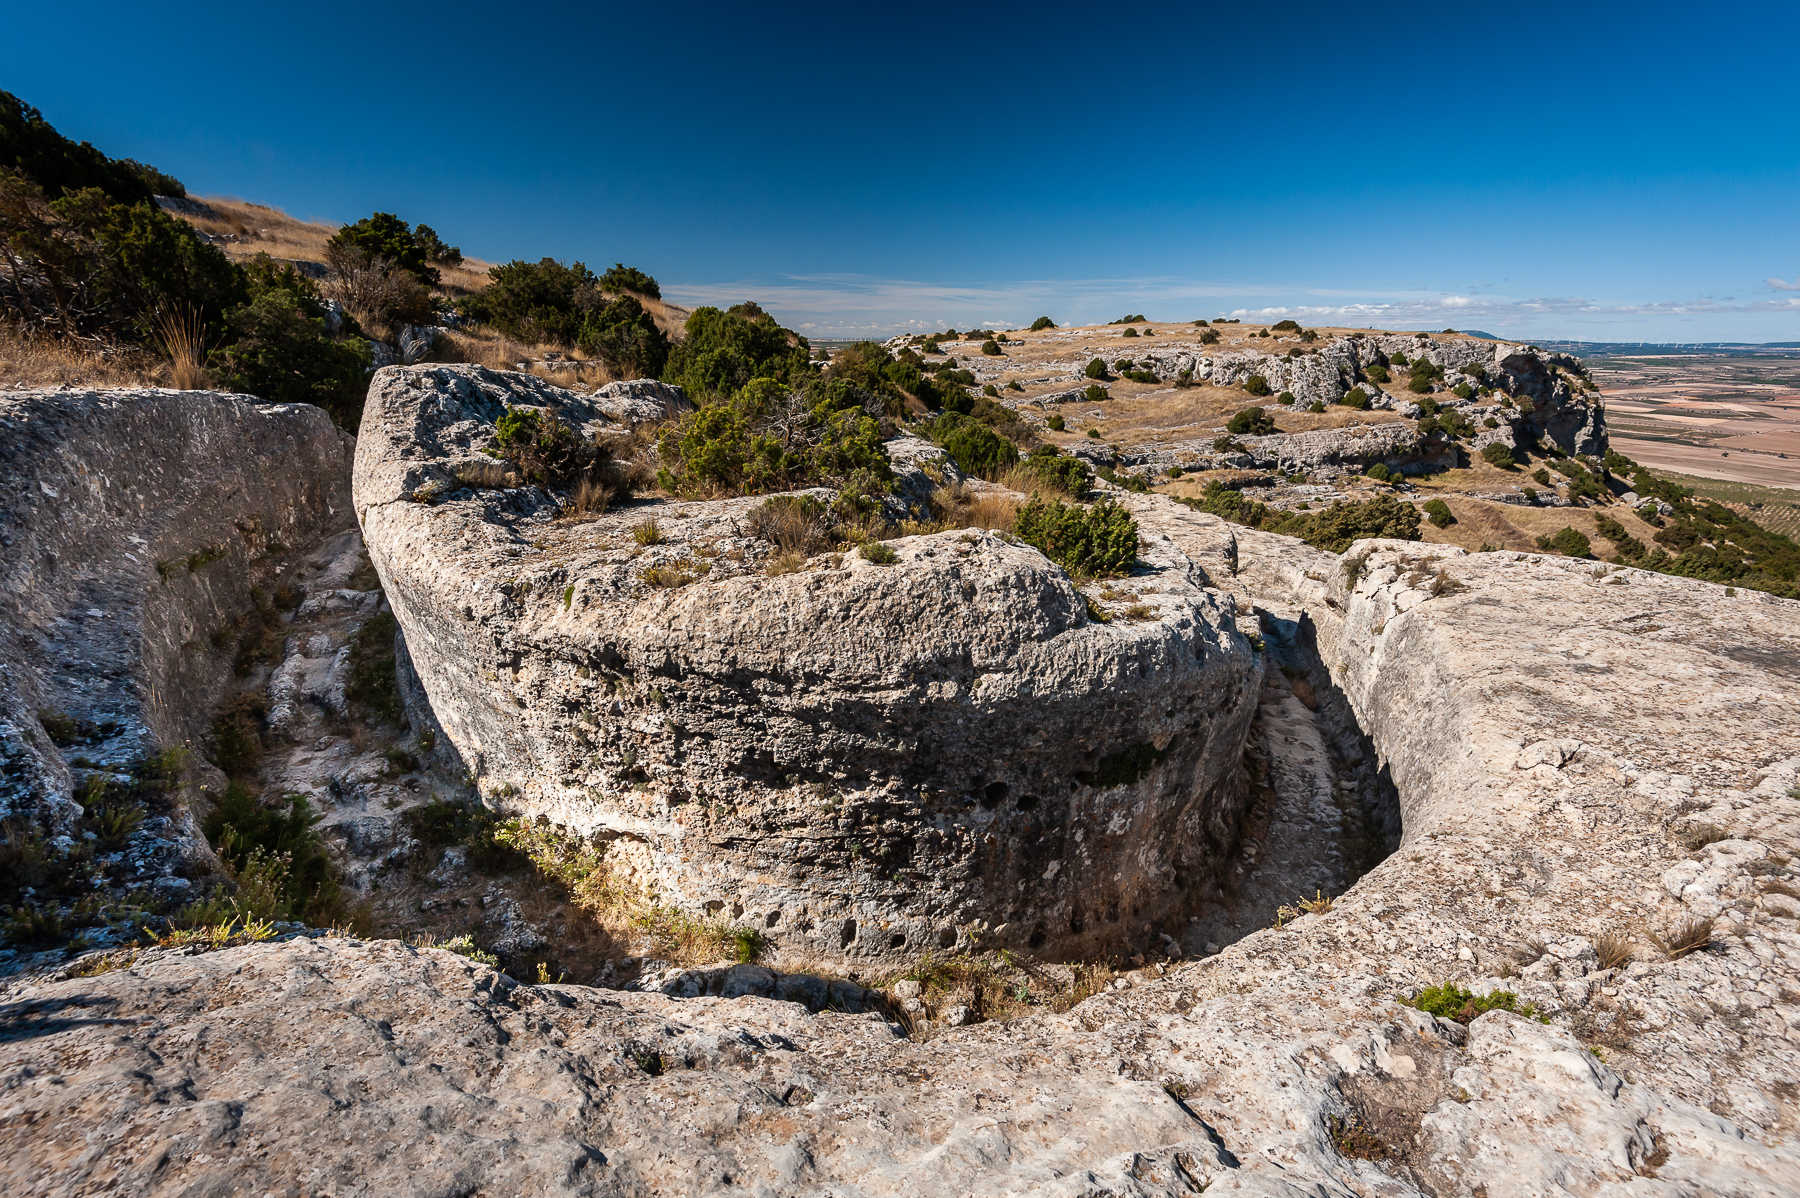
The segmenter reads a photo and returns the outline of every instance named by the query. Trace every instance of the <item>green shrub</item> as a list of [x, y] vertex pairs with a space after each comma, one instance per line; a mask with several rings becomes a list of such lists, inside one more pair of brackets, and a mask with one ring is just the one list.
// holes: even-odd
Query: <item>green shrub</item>
[[1029, 327], [1029, 331], [1039, 331], [1049, 329], [1053, 329], [1057, 327], [1054, 321], [1049, 316], [1041, 316], [1034, 320]]
[[1082, 391], [1082, 397], [1084, 401], [1092, 403], [1102, 402], [1110, 398], [1108, 391], [1097, 383], [1091, 383]]
[[587, 311], [601, 302], [598, 278], [579, 261], [567, 266], [548, 256], [534, 263], [516, 260], [490, 268], [487, 286], [460, 304], [465, 315], [490, 324], [512, 337], [529, 342], [543, 342], [570, 348], [576, 344]]
[[424, 253], [427, 261], [434, 265], [458, 266], [463, 262], [463, 256], [459, 248], [445, 243], [435, 230], [422, 223], [415, 226], [413, 230], [414, 239]]
[[1433, 525], [1441, 529], [1457, 522], [1456, 518], [1449, 507], [1443, 500], [1434, 498], [1426, 502], [1423, 506], [1423, 511]]
[[862, 394], [850, 380], [821, 381], [815, 375], [802, 390], [772, 378], [757, 378], [744, 385], [730, 399], [709, 402], [665, 432], [657, 447], [662, 464], [657, 476], [664, 489], [684, 495], [751, 494], [823, 484], [848, 488], [854, 482], [859, 495], [887, 489], [892, 479], [879, 422], [861, 407]]
[[931, 423], [926, 430], [931, 439], [942, 446], [960, 469], [967, 473], [992, 480], [1019, 461], [1018, 449], [1012, 443], [978, 420], [958, 413], [946, 413]]
[[1328, 552], [1341, 553], [1357, 540], [1371, 538], [1418, 540], [1421, 521], [1419, 509], [1387, 492], [1380, 493], [1365, 501], [1339, 501], [1317, 511], [1281, 511], [1248, 499], [1239, 491], [1212, 481], [1200, 498], [1182, 498], [1178, 501], [1236, 523], [1297, 537]]
[[1390, 484], [1403, 481], [1403, 475], [1389, 468], [1385, 463], [1378, 462], [1369, 466], [1365, 471], [1366, 476], [1376, 481]]
[[1199, 340], [1201, 344], [1218, 344], [1221, 340], [1221, 335], [1215, 330], [1211, 328], [1207, 328], [1200, 336]]
[[1541, 1018], [1533, 1005], [1521, 1002], [1515, 993], [1508, 991], [1494, 991], [1481, 996], [1450, 982], [1422, 989], [1411, 997], [1400, 1000], [1403, 1004], [1431, 1015], [1465, 1024], [1490, 1011], [1502, 1010], [1530, 1018]]
[[1285, 332], [1289, 331], [1298, 332], [1301, 326], [1294, 319], [1284, 319], [1271, 326], [1271, 330], [1275, 332]]
[[587, 440], [553, 413], [527, 408], [508, 408], [496, 421], [495, 446], [503, 458], [512, 465], [526, 482], [568, 491], [585, 482], [606, 486], [616, 492], [624, 483], [607, 450], [595, 442]]
[[1571, 527], [1566, 526], [1555, 534], [1539, 536], [1536, 543], [1540, 550], [1578, 558], [1592, 558], [1591, 545], [1588, 537]]
[[1296, 403], [1296, 398], [1291, 391], [1283, 390], [1276, 397], [1276, 401], [1283, 404], [1290, 405]]
[[1123, 377], [1131, 381], [1146, 384], [1155, 384], [1160, 382], [1158, 376], [1151, 371], [1144, 369], [1134, 368], [1123, 372]]
[[654, 278], [638, 268], [628, 267], [621, 263], [615, 263], [614, 267], [607, 270], [600, 276], [599, 285], [603, 290], [613, 293], [627, 293], [661, 299], [660, 286]]
[[989, 338], [981, 344], [980, 352], [988, 356], [1002, 356], [1004, 352], [999, 344], [993, 338]]
[[1250, 395], [1260, 397], [1272, 395], [1272, 389], [1266, 378], [1259, 374], [1253, 374], [1246, 379], [1243, 385], [1244, 390]]
[[354, 433], [359, 427], [371, 354], [364, 340], [335, 340], [327, 330], [323, 308], [310, 282], [289, 266], [278, 265], [263, 255], [245, 269], [250, 299], [230, 311], [224, 324], [225, 342], [210, 355], [208, 363], [220, 386], [275, 402], [313, 404], [324, 409], [345, 429]]
[[383, 261], [409, 273], [422, 284], [433, 285], [439, 281], [439, 272], [430, 264], [427, 248], [407, 223], [391, 213], [375, 212], [369, 217], [340, 227], [326, 245], [328, 257], [335, 253], [341, 257], [347, 253], [365, 261]]
[[1126, 510], [1106, 500], [1088, 507], [1034, 497], [1018, 512], [1014, 533], [1072, 574], [1081, 577], [1102, 577], [1126, 572], [1136, 558], [1138, 547], [1138, 529], [1135, 521]]
[[1142, 323], [1147, 323], [1147, 317], [1140, 313], [1125, 316], [1108, 323], [1114, 325], [1120, 325]]
[[1093, 476], [1091, 469], [1083, 460], [1049, 445], [1040, 445], [1022, 460], [1022, 466], [1042, 484], [1077, 499], [1085, 498], [1091, 488]]
[[1641, 541], [1634, 537], [1615, 519], [1603, 513], [1597, 513], [1595, 517], [1597, 532], [1614, 544], [1618, 557], [1622, 560], [1631, 560], [1643, 557], [1648, 549]]
[[1323, 401], [1315, 400], [1310, 403], [1307, 407], [1307, 411], [1316, 414], [1326, 412], [1326, 405]]
[[319, 820], [304, 797], [293, 793], [269, 803], [232, 782], [202, 823], [202, 830], [238, 885], [238, 900], [245, 915], [257, 919], [325, 921], [338, 913], [342, 907], [340, 886], [328, 852], [314, 827]]
[[623, 294], [586, 311], [577, 336], [577, 344], [585, 352], [599, 359], [614, 373], [629, 378], [655, 377], [661, 374], [669, 356], [670, 341], [633, 294]]
[[1369, 395], [1359, 387], [1353, 387], [1346, 392], [1339, 402], [1345, 406], [1358, 410], [1369, 410], [1371, 402]]
[[1234, 435], [1264, 435], [1276, 433], [1277, 427], [1272, 417], [1261, 406], [1252, 406], [1240, 410], [1231, 417], [1227, 425], [1227, 431]]
[[52, 197], [36, 182], [12, 171], [0, 171], [0, 314], [14, 323], [64, 336], [86, 336], [155, 346], [159, 338], [159, 319], [174, 315], [206, 332], [216, 330], [225, 313], [247, 299], [242, 272], [187, 224], [145, 203], [117, 204], [96, 186]]
[[1046, 427], [1054, 431], [1063, 432], [1066, 427], [1066, 423], [1063, 417], [1059, 414], [1051, 414], [1046, 421]]
[[1494, 466], [1505, 469], [1512, 469], [1515, 465], [1513, 448], [1501, 442], [1494, 442], [1483, 448], [1481, 455], [1484, 461]]
[[1391, 379], [1388, 369], [1383, 365], [1377, 363], [1366, 367], [1363, 372], [1366, 379], [1372, 382], [1380, 384], [1390, 383]]
[[1120, 335], [1126, 338], [1135, 338], [1139, 336], [1138, 330], [1133, 327], [1126, 327]]
[[1096, 357], [1089, 362], [1084, 369], [1084, 374], [1087, 378], [1097, 380], [1106, 380], [1111, 377], [1106, 364], [1102, 359]]
[[1468, 400], [1474, 395], [1473, 388], [1467, 382], [1459, 382], [1456, 386], [1452, 388], [1452, 393], [1461, 399]]
[[891, 565], [897, 561], [898, 554], [892, 547], [881, 541], [868, 541], [861, 545], [859, 551], [863, 558], [876, 565]]
[[183, 196], [187, 193], [178, 181], [155, 169], [128, 159], [112, 159], [87, 142], [77, 143], [61, 135], [37, 110], [9, 92], [0, 91], [0, 174], [9, 170], [36, 182], [50, 200], [87, 189], [96, 189], [112, 203], [128, 205], [151, 204], [156, 194]]
[[1409, 358], [1403, 351], [1396, 351], [1389, 356], [1389, 361], [1391, 365], [1400, 366], [1405, 366], [1409, 364]]

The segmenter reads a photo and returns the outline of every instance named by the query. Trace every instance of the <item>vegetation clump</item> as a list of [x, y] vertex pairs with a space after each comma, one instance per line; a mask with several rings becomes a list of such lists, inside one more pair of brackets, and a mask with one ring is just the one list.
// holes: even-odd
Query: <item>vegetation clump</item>
[[1261, 406], [1252, 406], [1240, 410], [1231, 417], [1226, 427], [1229, 433], [1235, 435], [1261, 435], [1272, 434], [1278, 431], [1273, 418]]
[[1503, 469], [1511, 469], [1515, 468], [1514, 452], [1511, 447], [1501, 442], [1493, 442], [1482, 449], [1481, 454], [1484, 461], [1491, 465]]
[[1288, 511], [1272, 508], [1245, 497], [1241, 490], [1210, 481], [1200, 498], [1180, 497], [1179, 502], [1239, 524], [1296, 537], [1331, 552], [1341, 553], [1357, 540], [1369, 538], [1420, 540], [1421, 517], [1418, 508], [1384, 492], [1364, 501], [1341, 500], [1322, 509], [1307, 511]]
[[1566, 556], [1585, 558], [1592, 558], [1590, 541], [1586, 536], [1574, 528], [1566, 526], [1554, 534], [1541, 535], [1537, 539], [1537, 545], [1540, 550], [1557, 553]]
[[1016, 534], [1076, 577], [1103, 577], [1125, 573], [1135, 560], [1138, 552], [1138, 525], [1126, 510], [1105, 499], [1089, 507], [1036, 496], [1019, 511], [1015, 525]]
[[1273, 394], [1273, 389], [1265, 377], [1259, 374], [1253, 374], [1246, 379], [1243, 385], [1245, 391], [1252, 396], [1263, 397]]
[[1431, 1015], [1465, 1024], [1490, 1011], [1500, 1010], [1547, 1022], [1532, 1004], [1521, 1002], [1515, 992], [1498, 990], [1480, 996], [1453, 983], [1444, 983], [1422, 989], [1410, 997], [1399, 1000], [1404, 1004]]
[[1033, 321], [1029, 327], [1029, 331], [1039, 331], [1057, 328], [1055, 323], [1049, 316], [1040, 316]]
[[1447, 504], [1441, 499], [1432, 499], [1423, 504], [1423, 511], [1434, 527], [1443, 528], [1457, 522], [1456, 518]]

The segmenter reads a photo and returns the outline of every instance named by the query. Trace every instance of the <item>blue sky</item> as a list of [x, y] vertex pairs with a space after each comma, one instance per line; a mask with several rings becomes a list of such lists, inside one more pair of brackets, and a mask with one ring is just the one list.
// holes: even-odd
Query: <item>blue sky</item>
[[819, 337], [986, 323], [1012, 327], [1043, 313], [1072, 324], [1141, 311], [1160, 320], [1224, 314], [1394, 327], [1464, 327], [1539, 339], [1800, 340], [1800, 6], [1793, 3], [1309, 3], [1258, 6], [577, 4], [396, 6], [91, 3], [4, 3], [10, 50], [3, 86], [36, 105], [65, 133], [163, 167], [199, 194], [241, 195], [312, 219], [350, 220], [379, 208], [427, 223], [475, 257], [622, 260], [651, 271], [683, 303], [757, 299], [785, 322]]

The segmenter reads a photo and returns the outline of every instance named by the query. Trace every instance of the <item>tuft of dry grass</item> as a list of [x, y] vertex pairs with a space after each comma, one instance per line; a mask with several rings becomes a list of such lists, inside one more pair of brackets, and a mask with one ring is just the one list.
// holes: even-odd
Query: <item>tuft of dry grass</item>
[[1602, 934], [1592, 938], [1591, 942], [1596, 952], [1600, 968], [1610, 970], [1625, 964], [1631, 959], [1635, 946], [1634, 942], [1627, 936], [1611, 934]]
[[632, 526], [633, 540], [640, 546], [650, 546], [662, 543], [666, 539], [658, 523], [654, 518], [647, 517]]
[[839, 542], [830, 513], [820, 504], [789, 496], [775, 496], [751, 511], [745, 519], [745, 529], [749, 534], [775, 544], [778, 555], [794, 555], [803, 559], [836, 547]]
[[208, 382], [204, 366], [205, 351], [203, 326], [198, 312], [191, 307], [165, 309], [158, 313], [155, 322], [155, 339], [168, 364], [171, 385], [180, 390], [194, 390], [206, 388]]
[[1679, 833], [1679, 842], [1686, 851], [1694, 853], [1711, 844], [1720, 842], [1730, 838], [1730, 834], [1723, 828], [1716, 824], [1703, 822], [1690, 825]]
[[1646, 928], [1647, 939], [1666, 957], [1672, 960], [1712, 946], [1715, 921], [1711, 918], [1689, 918], [1665, 931]]

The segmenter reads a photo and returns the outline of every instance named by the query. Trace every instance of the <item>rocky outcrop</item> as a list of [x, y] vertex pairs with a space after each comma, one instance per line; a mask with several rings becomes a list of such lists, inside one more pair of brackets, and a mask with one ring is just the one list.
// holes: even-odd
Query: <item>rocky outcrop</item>
[[[292, 553], [352, 522], [346, 478], [349, 443], [322, 411], [308, 406], [267, 404], [238, 395], [148, 390], [0, 393], [0, 818], [15, 818], [7, 837], [45, 838], [49, 852], [74, 853], [84, 837], [76, 794], [93, 777], [110, 778], [162, 747], [205, 743], [213, 705], [231, 675], [234, 650], [280, 588]], [[118, 886], [152, 889], [167, 879], [170, 894], [185, 886], [178, 872], [208, 852], [184, 812], [154, 812], [119, 850]]]
[[[1142, 523], [1226, 594], [1261, 607], [1264, 637], [1312, 644], [1391, 772], [1405, 825], [1401, 848], [1332, 903], [1252, 935], [1207, 960], [1129, 975], [1071, 1010], [906, 1041], [877, 1015], [810, 1014], [802, 1003], [524, 986], [446, 953], [332, 939], [294, 940], [193, 957], [157, 951], [99, 977], [39, 978], [0, 995], [12, 1051], [0, 1072], [0, 1155], [8, 1187], [46, 1193], [210, 1191], [893, 1194], [1580, 1195], [1780, 1195], [1800, 1190], [1796, 1097], [1800, 921], [1800, 604], [1598, 563], [1367, 541], [1341, 559], [1144, 496], [1131, 499]], [[1544, 1019], [1494, 1010], [1463, 1026], [1397, 1001], [1442, 981], [1511, 992]], [[1712, 918], [1703, 948], [1666, 956], [1652, 942], [1684, 919]]]
[[973, 941], [1067, 955], [1116, 948], [1170, 917], [1230, 851], [1242, 794], [1236, 771], [1262, 668], [1231, 612], [1165, 539], [1147, 540], [1120, 619], [1095, 618], [1108, 601], [1080, 589], [1036, 550], [975, 530], [888, 541], [897, 560], [880, 565], [859, 554], [820, 556], [792, 573], [765, 572], [776, 546], [750, 532], [761, 499], [638, 503], [587, 521], [558, 520], [558, 499], [539, 488], [487, 490], [466, 486], [506, 405], [548, 406], [592, 433], [611, 427], [587, 400], [529, 378], [466, 367], [383, 370], [372, 385], [356, 456], [355, 501], [372, 561], [381, 576], [432, 713], [493, 805], [604, 839], [621, 876], [683, 910], [763, 930], [797, 955], [830, 961], [904, 960]]

